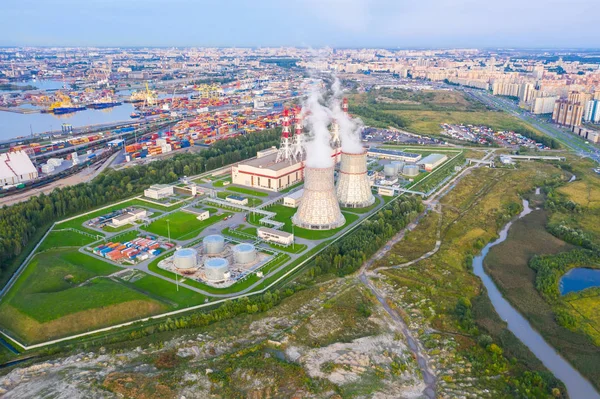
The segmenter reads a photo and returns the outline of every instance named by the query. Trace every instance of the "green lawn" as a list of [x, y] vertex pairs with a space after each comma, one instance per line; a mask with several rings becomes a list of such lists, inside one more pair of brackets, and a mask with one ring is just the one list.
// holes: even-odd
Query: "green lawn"
[[[264, 202], [261, 199], [250, 196], [246, 196], [244, 197], [248, 199], [248, 203], [247, 206], [254, 207], [261, 205]], [[238, 193], [234, 193], [225, 191], [221, 192], [217, 192], [217, 197], [224, 200], [229, 196], [232, 195], [238, 195]]]
[[[239, 228], [235, 230], [232, 230], [228, 228], [223, 229], [221, 233], [243, 240], [251, 240], [246, 234], [257, 237], [256, 227], [247, 227], [245, 228]], [[306, 250], [307, 246], [306, 244], [296, 244], [292, 247], [291, 245], [287, 247], [271, 243], [265, 242], [268, 246], [276, 250], [284, 252], [297, 254], [302, 252]], [[246, 233], [241, 235], [239, 232]]]
[[246, 188], [234, 186], [230, 186], [226, 188], [226, 190], [238, 193], [246, 194], [248, 195], [260, 197], [268, 197], [268, 193], [262, 191], [254, 190]]
[[290, 191], [303, 185], [304, 183], [305, 182], [300, 182], [286, 188], [279, 191], [281, 193], [286, 193]]
[[95, 240], [90, 237], [80, 233], [69, 230], [63, 231], [52, 231], [47, 235], [45, 240], [42, 242], [38, 248], [38, 252], [41, 252], [50, 249], [62, 247], [80, 247], [89, 244]]
[[226, 176], [228, 177], [222, 177], [215, 181], [213, 181], [213, 187], [220, 188], [218, 187], [223, 187], [225, 182], [227, 182], [231, 184], [231, 176]]
[[192, 306], [204, 303], [206, 297], [201, 294], [187, 288], [182, 284], [180, 284], [178, 289], [176, 284], [151, 275], [145, 275], [145, 276], [132, 283], [133, 286], [147, 293], [151, 296], [156, 296], [160, 299], [164, 299], [172, 303], [176, 303], [175, 308]]
[[123, 231], [128, 229], [132, 227], [134, 225], [130, 224], [128, 224], [126, 225], [121, 226], [114, 228], [116, 227], [108, 226], [108, 225], [103, 227], [103, 230], [107, 232], [113, 232], [111, 233]]
[[[318, 240], [328, 238], [334, 235], [345, 228], [345, 227], [359, 218], [359, 215], [346, 212], [342, 212], [346, 220], [346, 224], [340, 228], [329, 230], [311, 230], [293, 226], [293, 233], [298, 237], [313, 240]], [[278, 213], [277, 214], [274, 219], [274, 220], [286, 223], [281, 230], [292, 233], [292, 223], [291, 219], [298, 209], [286, 207], [282, 205], [277, 204], [269, 206], [266, 210]], [[250, 216], [249, 222], [255, 225], [259, 226], [258, 218], [254, 222]]]
[[168, 237], [168, 223], [170, 228], [170, 235], [172, 239], [181, 240], [191, 239], [199, 234], [207, 227], [222, 220], [226, 217], [230, 215], [230, 213], [224, 213], [220, 215], [211, 215], [208, 219], [201, 221], [197, 220], [195, 215], [187, 212], [179, 211], [151, 223], [145, 230], [151, 233], [159, 235], [164, 237]]

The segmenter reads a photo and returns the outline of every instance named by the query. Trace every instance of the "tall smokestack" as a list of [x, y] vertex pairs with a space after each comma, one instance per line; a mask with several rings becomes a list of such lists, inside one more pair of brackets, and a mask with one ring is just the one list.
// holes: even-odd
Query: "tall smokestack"
[[348, 100], [347, 98], [343, 98], [342, 107], [342, 111], [346, 114], [348, 114]]
[[282, 135], [281, 140], [280, 147], [277, 154], [276, 161], [277, 162], [288, 160], [291, 162], [295, 159], [292, 151], [292, 147], [290, 137], [290, 126], [289, 109], [286, 107], [283, 112], [282, 121]]
[[342, 152], [341, 157], [340, 171], [336, 189], [337, 198], [342, 207], [355, 208], [360, 208], [367, 207], [373, 204], [375, 199], [371, 191], [369, 179], [367, 173], [367, 150], [357, 154]]
[[297, 226], [307, 229], [318, 230], [328, 230], [340, 227], [345, 224], [345, 219], [341, 212], [335, 193], [334, 180], [334, 167], [320, 168], [314, 168], [308, 167], [303, 170], [305, 175], [304, 192], [298, 210], [292, 218], [292, 222]]

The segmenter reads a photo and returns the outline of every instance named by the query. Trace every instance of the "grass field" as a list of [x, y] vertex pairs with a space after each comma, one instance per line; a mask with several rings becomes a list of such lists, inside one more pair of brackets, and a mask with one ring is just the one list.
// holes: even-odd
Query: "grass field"
[[186, 288], [183, 284], [180, 284], [179, 288], [173, 283], [154, 276], [147, 275], [131, 283], [134, 287], [146, 293], [150, 296], [156, 296], [158, 299], [172, 302], [172, 307], [176, 308], [187, 307], [197, 305], [204, 303], [206, 297], [201, 294]]
[[179, 211], [151, 223], [146, 229], [148, 232], [159, 235], [163, 237], [168, 237], [170, 228], [170, 235], [171, 239], [182, 240], [192, 239], [202, 232], [205, 228], [222, 220], [226, 217], [230, 215], [230, 213], [224, 213], [220, 215], [214, 215], [214, 214], [207, 219], [202, 221], [197, 220], [195, 214]]
[[68, 230], [62, 231], [52, 231], [47, 235], [45, 239], [38, 248], [38, 253], [49, 249], [64, 247], [80, 247], [88, 244], [96, 240], [88, 236], [74, 231]]
[[[342, 212], [346, 220], [346, 224], [340, 228], [329, 230], [310, 230], [293, 226], [293, 233], [298, 237], [313, 240], [318, 240], [328, 238], [334, 235], [345, 228], [349, 224], [357, 220], [359, 216], [355, 214], [346, 212]], [[274, 218], [274, 220], [285, 223], [284, 227], [281, 230], [292, 233], [292, 223], [291, 219], [298, 209], [286, 207], [278, 204], [267, 207], [266, 210], [278, 213]], [[251, 216], [248, 221], [252, 224], [259, 225], [257, 221], [252, 221]]]
[[[550, 255], [570, 250], [572, 246], [546, 232], [547, 214], [543, 211], [535, 211], [513, 224], [506, 241], [492, 248], [485, 260], [484, 265], [505, 297], [520, 311], [545, 338], [552, 345], [578, 369], [592, 381], [600, 382], [600, 370], [597, 366], [600, 362], [600, 348], [594, 345], [589, 338], [580, 332], [574, 332], [560, 326], [556, 321], [556, 316], [552, 306], [544, 300], [535, 287], [535, 271], [527, 265], [533, 254]], [[600, 309], [600, 298], [595, 296], [574, 300], [572, 304], [575, 317], [583, 317], [582, 323], [600, 337], [600, 321], [594, 313], [594, 309]]]
[[228, 177], [222, 177], [214, 181], [213, 181], [212, 185], [217, 188], [224, 187], [224, 183], [227, 182], [231, 184], [231, 176], [226, 176]]
[[54, 249], [36, 255], [30, 264], [0, 303], [0, 325], [28, 343], [60, 337], [69, 334], [118, 323], [164, 310], [166, 306], [105, 276], [122, 269], [95, 258], [70, 249]]
[[234, 186], [229, 186], [225, 189], [233, 192], [259, 197], [268, 197], [268, 193], [262, 191], [256, 190], [254, 190], [246, 188]]

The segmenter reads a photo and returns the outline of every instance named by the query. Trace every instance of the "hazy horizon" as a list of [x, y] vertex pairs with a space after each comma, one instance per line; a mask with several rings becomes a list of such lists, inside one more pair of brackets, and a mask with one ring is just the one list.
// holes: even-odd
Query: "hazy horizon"
[[315, 47], [354, 48], [374, 47], [385, 48], [410, 48], [561, 49], [597, 49], [600, 36], [594, 27], [597, 20], [594, 0], [533, 0], [526, 2], [519, 0], [507, 0], [501, 3], [470, 0], [432, 0], [416, 3], [405, 0], [299, 0], [286, 3], [270, 0], [247, 2], [240, 0], [220, 2], [181, 0], [89, 0], [83, 3], [76, 0], [5, 0], [0, 6], [4, 20], [0, 28], [0, 46], [86, 47]]

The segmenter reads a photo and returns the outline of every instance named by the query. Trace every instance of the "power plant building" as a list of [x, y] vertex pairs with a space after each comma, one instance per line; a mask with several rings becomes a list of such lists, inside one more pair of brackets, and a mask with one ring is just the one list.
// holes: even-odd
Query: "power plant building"
[[303, 228], [315, 230], [326, 230], [338, 228], [345, 224], [345, 219], [341, 212], [335, 191], [334, 178], [334, 166], [325, 168], [305, 168], [305, 173], [304, 194], [298, 210], [292, 218], [292, 222], [296, 225]]
[[414, 163], [418, 162], [421, 158], [420, 154], [404, 152], [402, 151], [388, 150], [376, 148], [369, 148], [367, 154], [367, 155], [373, 157], [383, 159], [387, 159], [407, 162]]
[[357, 208], [367, 207], [373, 204], [375, 200], [371, 190], [370, 180], [367, 174], [367, 151], [359, 154], [354, 154], [342, 152], [339, 176], [336, 188], [336, 194], [339, 202], [342, 207]]
[[270, 228], [266, 227], [257, 227], [257, 234], [259, 238], [265, 241], [273, 242], [282, 245], [287, 246], [292, 244], [294, 239], [294, 235], [290, 233]]
[[9, 152], [0, 154], [0, 186], [4, 186], [15, 185], [33, 180], [38, 177], [38, 171], [31, 161], [28, 155], [22, 151], [17, 151], [13, 152]]
[[301, 202], [304, 191], [305, 190], [301, 189], [299, 190], [294, 192], [287, 195], [283, 198], [283, 205], [287, 207], [296, 208], [298, 207]]
[[241, 162], [237, 165], [232, 167], [232, 183], [249, 187], [267, 190], [276, 192], [298, 183], [303, 180], [303, 166], [302, 162], [288, 162], [286, 161], [276, 162], [277, 157], [277, 153], [270, 153], [270, 154], [253, 159]]

